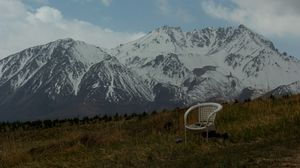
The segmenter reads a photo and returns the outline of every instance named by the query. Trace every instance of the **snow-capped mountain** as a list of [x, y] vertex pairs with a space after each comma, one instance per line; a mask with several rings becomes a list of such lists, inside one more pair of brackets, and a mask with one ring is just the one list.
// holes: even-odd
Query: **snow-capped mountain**
[[70, 85], [70, 92], [77, 93], [79, 83], [81, 78], [91, 65], [103, 59], [106, 54], [101, 49], [94, 46], [88, 45], [83, 42], [77, 41], [70, 39], [63, 39], [44, 45], [31, 48], [24, 50], [19, 53], [10, 56], [0, 61], [0, 85], [8, 85], [12, 90], [16, 90], [22, 87], [34, 77], [38, 80], [32, 81], [34, 85], [32, 92], [34, 92], [44, 85], [49, 84], [53, 81], [53, 77], [58, 77], [59, 79], [56, 83], [52, 83], [56, 86], [52, 92], [59, 95], [62, 88], [58, 85], [63, 82], [63, 85]]
[[[153, 31], [138, 40], [116, 47], [112, 52], [123, 63], [136, 70], [142, 74], [145, 73], [143, 69], [148, 62], [155, 61], [156, 57], [160, 55], [167, 57], [170, 53], [177, 55], [179, 60], [187, 70], [193, 71], [198, 68], [202, 68], [208, 66], [215, 67], [216, 71], [222, 72], [225, 75], [230, 75], [238, 78], [245, 87], [252, 87], [265, 90], [293, 82], [299, 80], [300, 64], [296, 58], [279, 53], [272, 42], [259, 35], [242, 25], [237, 28], [230, 27], [226, 28], [207, 28], [199, 30], [194, 30], [190, 32], [184, 32], [179, 28], [164, 26]], [[178, 85], [179, 78], [173, 78], [174, 81], [169, 81], [174, 84]]]
[[[106, 54], [103, 50], [94, 46], [79, 41], [75, 41], [71, 39], [63, 39], [43, 45], [27, 49], [13, 55], [7, 57], [0, 61], [0, 113], [9, 116], [9, 118], [18, 118], [18, 115], [13, 112], [26, 111], [29, 118], [39, 116], [52, 111], [60, 105], [64, 105], [78, 93], [78, 86], [85, 72], [95, 63], [101, 61]], [[38, 110], [43, 111], [32, 116], [30, 115]], [[2, 109], [9, 109], [9, 115], [8, 113]]]
[[[57, 118], [76, 117], [120, 113], [140, 112], [187, 105], [197, 102], [212, 100], [217, 101], [229, 101], [235, 99], [257, 98], [271, 90], [275, 93], [282, 94], [287, 92], [292, 93], [298, 93], [298, 84], [289, 84], [300, 80], [300, 61], [293, 57], [281, 53], [274, 47], [273, 43], [242, 25], [238, 27], [218, 28], [208, 28], [186, 32], [178, 28], [164, 26], [150, 32], [143, 37], [127, 44], [123, 44], [111, 50], [101, 48], [71, 39], [62, 39], [43, 45], [29, 48], [0, 60], [0, 120], [28, 120], [48, 118]], [[276, 91], [275, 87], [279, 87], [282, 91]]]
[[266, 96], [270, 96], [272, 95], [276, 97], [287, 96], [298, 94], [300, 93], [300, 81], [298, 81], [291, 83], [292, 84], [278, 86], [278, 87], [271, 91], [266, 94]]
[[[83, 109], [78, 111], [76, 107], [88, 102], [92, 102], [96, 99], [103, 104], [109, 103], [113, 101], [116, 104], [121, 104], [125, 102], [131, 102], [131, 106], [138, 102], [143, 103], [153, 100], [153, 95], [148, 87], [143, 87], [143, 83], [139, 76], [132, 72], [100, 48], [80, 41], [75, 41], [71, 39], [64, 39], [24, 50], [19, 53], [10, 56], [0, 61], [0, 114], [2, 119], [32, 119], [48, 117], [65, 117], [84, 116]], [[67, 114], [63, 114], [67, 111], [73, 111]], [[57, 111], [63, 111], [58, 114]]]

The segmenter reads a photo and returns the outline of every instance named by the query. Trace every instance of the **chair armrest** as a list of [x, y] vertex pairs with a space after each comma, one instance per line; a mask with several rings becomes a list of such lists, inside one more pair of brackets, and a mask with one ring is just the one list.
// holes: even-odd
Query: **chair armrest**
[[192, 106], [185, 112], [184, 117], [184, 125], [186, 126], [187, 121], [187, 117], [190, 112], [199, 106], [199, 104], [195, 104], [197, 105]]

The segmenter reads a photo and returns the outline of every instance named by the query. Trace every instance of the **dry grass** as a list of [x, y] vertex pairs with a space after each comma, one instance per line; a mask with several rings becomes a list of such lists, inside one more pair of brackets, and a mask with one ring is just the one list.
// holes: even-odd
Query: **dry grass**
[[245, 103], [225, 104], [223, 110], [218, 114], [216, 123], [218, 133], [228, 133], [229, 139], [225, 140], [213, 138], [207, 143], [198, 132], [188, 132], [189, 141], [187, 145], [175, 142], [178, 137], [183, 138], [183, 114], [186, 109], [178, 109], [171, 111], [166, 111], [153, 115], [128, 119], [124, 118], [112, 121], [98, 121], [85, 124], [71, 125], [65, 124], [59, 127], [43, 129], [19, 130], [8, 132], [2, 132], [0, 136], [0, 167], [106, 167], [227, 167], [276, 167], [286, 165], [298, 165], [297, 161], [300, 145], [298, 141], [300, 137], [300, 96], [294, 96], [289, 98], [273, 100], [257, 100]]

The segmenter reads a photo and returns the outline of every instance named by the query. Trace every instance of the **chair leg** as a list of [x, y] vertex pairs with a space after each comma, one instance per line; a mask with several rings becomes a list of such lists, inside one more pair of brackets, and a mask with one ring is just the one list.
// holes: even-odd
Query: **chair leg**
[[187, 141], [186, 129], [185, 127], [185, 145]]
[[206, 140], [208, 143], [208, 129], [206, 132]]

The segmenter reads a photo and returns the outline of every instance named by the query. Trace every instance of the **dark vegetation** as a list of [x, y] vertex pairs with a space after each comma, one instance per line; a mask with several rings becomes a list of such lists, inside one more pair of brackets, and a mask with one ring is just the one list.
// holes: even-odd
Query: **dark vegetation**
[[[26, 122], [0, 123], [0, 167], [79, 167], [285, 167], [295, 167], [300, 166], [300, 95], [290, 97], [250, 100], [240, 102], [236, 101], [232, 104], [225, 104], [223, 109], [217, 116], [216, 121], [217, 131], [210, 135], [218, 135], [211, 137], [207, 143], [200, 132], [188, 131], [188, 143], [184, 144], [183, 115], [186, 109], [165, 110], [161, 112], [157, 112], [119, 116], [98, 116], [91, 118], [78, 118], [62, 120], [50, 120]], [[219, 135], [227, 135], [226, 139]]]
[[[134, 113], [129, 115], [125, 114], [126, 115], [121, 116], [117, 113], [113, 116], [103, 115], [105, 116], [99, 116], [89, 117], [79, 118], [63, 119], [57, 120], [59, 119], [53, 120], [40, 120], [21, 122], [22, 121], [8, 122], [0, 122], [0, 132], [7, 132], [20, 130], [24, 131], [28, 130], [41, 129], [45, 129], [49, 128], [66, 126], [90, 124], [99, 122], [104, 121], [104, 122], [113, 121], [117, 121], [121, 119], [128, 120], [137, 117], [139, 118], [144, 117], [148, 115], [148, 113], [144, 112], [142, 114], [138, 114]], [[155, 114], [158, 112], [154, 111], [150, 114]]]

